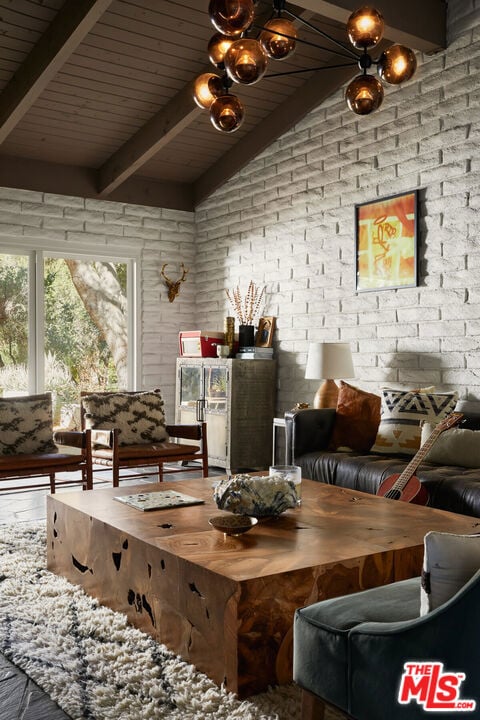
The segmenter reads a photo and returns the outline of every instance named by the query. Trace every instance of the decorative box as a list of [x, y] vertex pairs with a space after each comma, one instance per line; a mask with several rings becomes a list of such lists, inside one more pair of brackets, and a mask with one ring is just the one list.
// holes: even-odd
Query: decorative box
[[224, 332], [193, 330], [195, 331], [179, 331], [179, 351], [180, 357], [217, 357], [216, 347], [224, 343]]

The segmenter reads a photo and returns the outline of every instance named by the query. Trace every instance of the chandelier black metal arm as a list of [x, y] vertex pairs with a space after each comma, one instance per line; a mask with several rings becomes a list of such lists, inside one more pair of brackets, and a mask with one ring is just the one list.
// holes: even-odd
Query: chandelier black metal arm
[[[204, 73], [197, 78], [194, 84], [194, 99], [199, 106], [210, 110], [211, 121], [216, 128], [224, 132], [232, 132], [238, 129], [243, 121], [245, 111], [241, 102], [230, 90], [233, 83], [248, 85], [256, 83], [263, 77], [271, 78], [330, 69], [358, 66], [362, 72], [348, 84], [345, 95], [348, 107], [357, 114], [362, 115], [375, 111], [382, 103], [384, 92], [382, 83], [367, 71], [375, 63], [379, 75], [387, 83], [398, 84], [412, 77], [417, 66], [414, 51], [401, 45], [392, 45], [374, 61], [367, 50], [376, 46], [383, 37], [384, 23], [381, 13], [371, 7], [363, 7], [350, 15], [346, 30], [351, 47], [345, 44], [286, 7], [285, 0], [275, 0], [271, 2], [272, 12], [265, 24], [255, 23], [255, 0], [209, 0], [209, 17], [217, 32], [209, 41], [208, 50], [211, 63], [224, 74]], [[267, 61], [285, 59], [293, 53], [297, 42], [312, 46], [323, 51], [330, 52], [351, 62], [266, 74]], [[298, 37], [297, 28], [290, 18], [303, 25], [330, 42], [336, 48], [329, 48]], [[253, 28], [259, 31], [256, 38], [248, 37], [248, 31]]]
[[[338, 55], [349, 59], [352, 58], [358, 58], [359, 56], [349, 51], [348, 53], [342, 53], [338, 51], [298, 37], [281, 32], [278, 29], [275, 34], [284, 38], [299, 42], [304, 45], [310, 46], [320, 50], [324, 50], [328, 52], [333, 52]], [[268, 27], [264, 25], [258, 25], [254, 23], [250, 26], [259, 31], [269, 32]], [[323, 32], [322, 35], [326, 35]]]
[[[311, 23], [300, 16], [292, 12], [285, 7], [285, 12], [293, 18], [329, 41], [333, 44], [339, 47], [347, 53], [351, 57], [359, 57], [349, 47], [319, 28], [315, 26]], [[301, 38], [299, 41], [302, 42]]]
[[324, 66], [312, 67], [296, 70], [288, 71], [277, 73], [268, 73], [264, 75], [266, 79], [299, 74], [309, 72], [315, 72], [324, 70], [328, 70], [342, 68], [353, 67], [358, 65], [357, 61], [356, 62], [348, 63]]
[[[319, 67], [314, 67], [297, 70], [286, 71], [282, 73], [270, 73], [263, 76], [266, 78], [291, 75], [306, 72], [313, 71], [312, 72], [323, 69], [334, 69], [353, 66], [357, 65], [360, 69], [364, 70], [368, 69], [374, 64], [379, 65], [380, 59], [375, 60], [370, 56], [365, 48], [361, 55], [349, 51], [348, 55], [346, 54], [304, 39], [283, 33], [277, 30], [276, 34], [280, 36], [318, 49], [327, 51], [348, 59], [355, 58], [355, 62], [342, 64], [326, 65]], [[261, 31], [268, 32], [268, 27], [253, 23], [251, 27]], [[321, 34], [334, 42], [332, 38], [309, 23], [307, 24]]]

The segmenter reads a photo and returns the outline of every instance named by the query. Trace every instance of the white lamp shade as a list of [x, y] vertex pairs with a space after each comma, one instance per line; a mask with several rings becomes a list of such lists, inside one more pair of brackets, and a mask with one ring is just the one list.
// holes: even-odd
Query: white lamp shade
[[329, 379], [354, 378], [354, 370], [350, 347], [349, 343], [310, 343], [308, 353], [305, 375], [305, 379]]

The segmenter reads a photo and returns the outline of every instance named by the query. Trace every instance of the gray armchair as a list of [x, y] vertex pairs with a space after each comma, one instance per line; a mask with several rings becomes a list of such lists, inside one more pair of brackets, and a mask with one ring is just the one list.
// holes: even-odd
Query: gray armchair
[[469, 717], [477, 717], [480, 709], [480, 623], [478, 609], [480, 605], [480, 569], [450, 600], [426, 615], [420, 617], [420, 577], [317, 603], [296, 611], [294, 626], [294, 680], [303, 690], [303, 720], [322, 720], [326, 704], [333, 705], [355, 720], [421, 720], [427, 717], [448, 719], [458, 717], [459, 711], [427, 711], [413, 698], [406, 704], [400, 704], [397, 698], [405, 662], [442, 662], [446, 671], [466, 674], [460, 688], [461, 700], [475, 700], [477, 710], [465, 713]]

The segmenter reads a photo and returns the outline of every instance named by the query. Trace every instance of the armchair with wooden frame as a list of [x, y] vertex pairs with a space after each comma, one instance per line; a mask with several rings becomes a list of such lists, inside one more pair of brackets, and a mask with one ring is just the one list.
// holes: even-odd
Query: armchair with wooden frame
[[[208, 475], [208, 456], [206, 423], [175, 425], [166, 425], [163, 410], [164, 404], [159, 390], [152, 391], [81, 392], [81, 407], [82, 429], [91, 429], [92, 464], [111, 468], [113, 488], [119, 486], [120, 470], [132, 468], [155, 468], [161, 483], [165, 473], [201, 472], [203, 478]], [[180, 467], [171, 467], [175, 463], [181, 463]], [[194, 462], [195, 466], [188, 466], [189, 462]], [[133, 475], [122, 475], [123, 479]], [[168, 469], [163, 466], [168, 463]]]
[[[81, 484], [84, 489], [92, 489], [92, 471], [90, 430], [76, 431], [53, 430], [52, 413], [52, 400], [50, 392], [44, 394], [0, 398], [0, 491], [15, 491], [34, 488], [49, 487], [52, 495], [59, 485]], [[57, 473], [77, 473], [67, 478], [57, 479]], [[29, 477], [28, 484], [21, 485], [18, 481]], [[3, 485], [4, 479], [8, 484]]]

